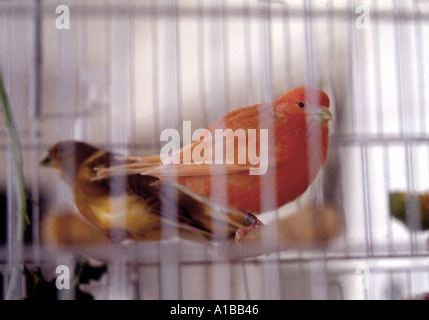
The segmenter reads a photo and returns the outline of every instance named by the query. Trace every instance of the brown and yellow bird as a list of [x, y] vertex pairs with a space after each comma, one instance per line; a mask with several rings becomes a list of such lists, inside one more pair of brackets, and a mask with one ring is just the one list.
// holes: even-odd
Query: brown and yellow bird
[[96, 179], [96, 169], [126, 164], [126, 160], [122, 160], [116, 155], [82, 142], [72, 141], [64, 141], [56, 144], [49, 149], [46, 156], [40, 162], [41, 166], [54, 167], [62, 179], [66, 182], [73, 192], [75, 204], [80, 212], [87, 220], [110, 236], [121, 234], [119, 240], [127, 238], [143, 241], [165, 239], [176, 235], [192, 240], [213, 239], [218, 240], [233, 237], [239, 229], [248, 227], [250, 223], [246, 221], [242, 213], [217, 207], [186, 189], [180, 186], [167, 182], [161, 182], [158, 178], [139, 174], [116, 176], [103, 179]]

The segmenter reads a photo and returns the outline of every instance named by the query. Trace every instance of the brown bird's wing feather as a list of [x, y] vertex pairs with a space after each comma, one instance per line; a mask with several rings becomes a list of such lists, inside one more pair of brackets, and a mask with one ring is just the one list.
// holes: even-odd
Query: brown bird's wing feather
[[238, 229], [251, 224], [244, 218], [244, 214], [238, 211], [231, 209], [223, 208], [204, 198], [197, 195], [181, 185], [171, 183], [159, 180], [150, 185], [159, 192], [159, 198], [162, 205], [160, 213], [161, 217], [176, 221], [182, 224], [196, 228], [201, 231], [208, 231], [207, 237], [215, 239], [222, 239], [234, 236]]
[[[157, 214], [167, 223], [176, 225], [181, 229], [198, 233], [209, 239], [227, 238], [233, 236], [238, 229], [249, 224], [244, 218], [242, 213], [229, 210], [216, 206], [207, 200], [200, 197], [183, 187], [169, 182], [160, 181], [157, 177], [147, 175], [135, 174], [127, 175], [124, 174], [111, 176], [107, 178], [92, 180], [108, 194], [113, 196], [122, 194], [125, 190], [130, 195], [136, 195], [142, 198], [150, 205], [151, 212]], [[123, 157], [118, 157], [110, 153], [106, 152], [88, 160], [87, 165], [92, 168], [94, 178], [96, 174], [95, 168], [106, 168], [110, 166], [121, 166], [130, 161]]]

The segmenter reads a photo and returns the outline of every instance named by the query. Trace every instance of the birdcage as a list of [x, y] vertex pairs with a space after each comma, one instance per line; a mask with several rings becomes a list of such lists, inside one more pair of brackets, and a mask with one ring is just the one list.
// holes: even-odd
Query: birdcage
[[[187, 1], [99, 0], [93, 1], [16, 0], [0, 2], [0, 66], [21, 146], [29, 223], [23, 235], [16, 176], [18, 172], [14, 142], [5, 125], [0, 135], [2, 208], [1, 213], [0, 281], [2, 298], [23, 298], [35, 293], [34, 276], [42, 276], [56, 286], [56, 298], [75, 299], [82, 290], [97, 299], [402, 299], [422, 297], [429, 291], [428, 235], [423, 222], [424, 206], [417, 197], [429, 191], [429, 62], [429, 2], [423, 0], [393, 1], [291, 1], [285, 0]], [[335, 206], [337, 229], [326, 241], [300, 245], [289, 243], [280, 249], [249, 254], [236, 247], [232, 256], [225, 254], [232, 244], [206, 244], [175, 238], [157, 241], [117, 243], [94, 240], [79, 242], [71, 236], [72, 220], [62, 220], [55, 236], [47, 235], [55, 227], [45, 221], [70, 212], [79, 218], [70, 189], [54, 171], [40, 168], [39, 161], [47, 148], [61, 140], [81, 140], [124, 155], [146, 155], [158, 153], [162, 145], [160, 134], [166, 128], [176, 128], [182, 134], [184, 121], [191, 123], [192, 129], [203, 128], [226, 113], [239, 107], [272, 101], [287, 91], [301, 85], [322, 88], [330, 98], [333, 119], [330, 123], [330, 142], [326, 166], [303, 196], [260, 219], [269, 226], [276, 223], [279, 216], [292, 214], [310, 203]], [[66, 285], [82, 273], [82, 259], [100, 274], [76, 287]], [[394, 216], [391, 200], [393, 195], [404, 196], [402, 221]]]

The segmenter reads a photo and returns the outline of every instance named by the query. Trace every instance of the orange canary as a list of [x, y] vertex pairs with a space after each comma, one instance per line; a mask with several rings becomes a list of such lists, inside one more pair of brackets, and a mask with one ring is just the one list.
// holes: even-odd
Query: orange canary
[[[333, 118], [329, 110], [329, 97], [322, 90], [304, 86], [300, 86], [288, 92], [273, 102], [244, 107], [230, 112], [214, 122], [195, 140], [189, 145], [185, 146], [173, 156], [180, 160], [180, 163], [164, 164], [160, 155], [144, 157], [127, 157], [128, 164], [98, 169], [98, 178], [104, 178], [118, 175], [139, 173], [145, 176], [153, 176], [165, 181], [175, 182], [182, 185], [201, 197], [208, 199], [223, 207], [238, 210], [252, 225], [239, 229], [235, 238], [239, 238], [262, 224], [254, 215], [266, 211], [276, 209], [294, 200], [306, 191], [326, 161], [329, 141], [329, 130], [328, 121]], [[233, 135], [236, 130], [244, 130], [247, 149], [240, 148], [239, 143], [223, 146], [223, 155], [232, 152], [234, 162], [216, 163], [216, 140], [216, 129], [231, 129]], [[259, 175], [250, 174], [251, 170], [258, 166], [248, 158], [250, 154], [260, 154], [266, 146], [268, 160], [266, 172]], [[205, 156], [209, 155], [209, 160], [199, 164], [189, 158], [197, 148], [203, 150]], [[264, 146], [258, 136], [262, 136], [261, 129], [266, 129], [268, 133], [268, 140]], [[247, 161], [238, 162], [244, 151]], [[269, 202], [262, 199], [269, 193]], [[202, 143], [206, 148], [201, 149]]]

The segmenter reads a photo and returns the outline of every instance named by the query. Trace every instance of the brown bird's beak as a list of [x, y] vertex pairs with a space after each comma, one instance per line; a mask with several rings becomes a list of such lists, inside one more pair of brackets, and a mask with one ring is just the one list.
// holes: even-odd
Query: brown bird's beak
[[53, 159], [48, 155], [47, 155], [41, 159], [39, 163], [40, 166], [46, 167], [50, 167], [54, 166]]

